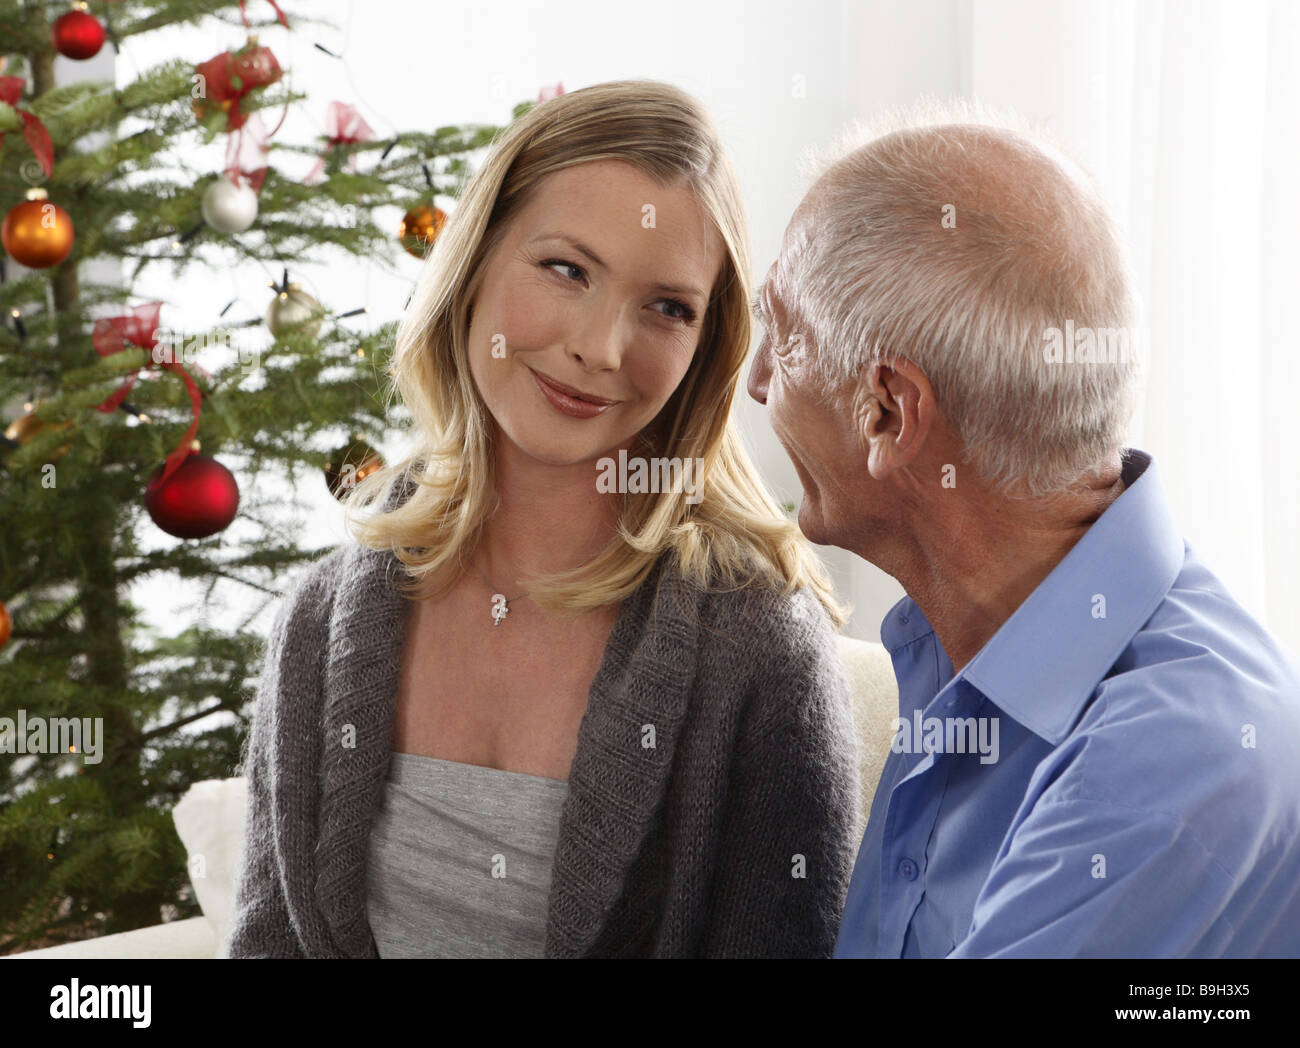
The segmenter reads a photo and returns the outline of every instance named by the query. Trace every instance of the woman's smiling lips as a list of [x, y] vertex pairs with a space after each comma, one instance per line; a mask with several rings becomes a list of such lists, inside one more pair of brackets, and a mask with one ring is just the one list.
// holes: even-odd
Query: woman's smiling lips
[[619, 402], [592, 395], [560, 383], [529, 368], [530, 373], [539, 390], [551, 406], [560, 412], [570, 417], [584, 419], [593, 418], [604, 413], [607, 409]]

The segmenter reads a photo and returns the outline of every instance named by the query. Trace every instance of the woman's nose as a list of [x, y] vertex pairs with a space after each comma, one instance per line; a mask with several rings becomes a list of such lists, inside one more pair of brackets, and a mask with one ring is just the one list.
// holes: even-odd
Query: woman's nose
[[619, 316], [614, 315], [605, 319], [593, 320], [565, 344], [570, 356], [588, 370], [618, 370], [626, 350], [625, 337]]

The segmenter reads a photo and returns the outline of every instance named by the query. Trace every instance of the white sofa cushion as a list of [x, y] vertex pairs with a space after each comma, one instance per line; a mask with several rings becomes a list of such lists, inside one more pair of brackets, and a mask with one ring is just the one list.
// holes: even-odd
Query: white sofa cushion
[[883, 645], [839, 635], [837, 642], [852, 701], [859, 752], [859, 765], [861, 781], [861, 799], [857, 837], [861, 837], [870, 812], [870, 807], [894, 733], [893, 725], [898, 713], [898, 695], [892, 660]]
[[172, 811], [178, 835], [187, 849], [190, 878], [203, 913], [211, 922], [218, 940], [216, 956], [227, 957], [229, 936], [234, 922], [236, 881], [242, 859], [245, 811], [247, 800], [246, 779], [240, 777], [222, 780], [207, 780], [193, 784]]

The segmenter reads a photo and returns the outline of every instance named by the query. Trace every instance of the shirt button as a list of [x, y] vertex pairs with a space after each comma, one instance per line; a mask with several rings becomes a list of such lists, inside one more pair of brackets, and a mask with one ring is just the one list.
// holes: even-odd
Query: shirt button
[[905, 615], [900, 615], [899, 620], [900, 623], [905, 625], [909, 622], [909, 618]]
[[915, 880], [918, 874], [918, 868], [916, 863], [909, 858], [902, 859], [898, 866], [898, 873], [905, 879], [909, 881]]

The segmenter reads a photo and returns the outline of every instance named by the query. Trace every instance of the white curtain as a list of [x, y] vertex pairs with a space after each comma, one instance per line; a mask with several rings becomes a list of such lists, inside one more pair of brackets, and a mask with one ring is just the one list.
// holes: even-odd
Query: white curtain
[[[860, 8], [863, 51], [877, 47], [871, 29], [899, 32], [900, 18], [927, 33], [907, 42], [947, 56], [952, 76], [888, 85], [886, 98], [877, 79], [855, 99], [860, 110], [910, 94], [958, 92], [1044, 120], [1098, 179], [1131, 246], [1148, 333], [1151, 367], [1129, 442], [1155, 455], [1181, 531], [1236, 597], [1300, 662], [1300, 333], [1289, 311], [1300, 299], [1300, 4], [1288, 0], [1113, 0], [938, 0], [915, 11], [890, 2]], [[879, 586], [870, 576], [855, 576], [854, 597], [870, 602]], [[936, 11], [947, 15], [939, 42], [935, 40]]]
[[1133, 442], [1156, 455], [1183, 532], [1235, 595], [1294, 654], [1300, 650], [1300, 544], [1297, 539], [1300, 432], [1300, 371], [1296, 359], [1300, 336], [1284, 314], [1300, 287], [1300, 215], [1294, 206], [1296, 161], [1300, 159], [1300, 80], [1295, 71], [1300, 40], [1300, 7], [1292, 2], [1199, 2], [1125, 4], [1112, 9], [1104, 27], [1117, 62], [1103, 84], [1097, 133], [1103, 149], [1098, 173], [1125, 220], [1146, 305], [1152, 352], [1147, 391], [1132, 434]]

